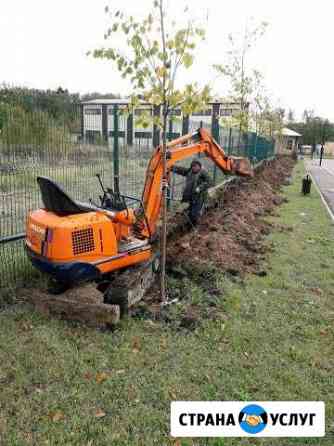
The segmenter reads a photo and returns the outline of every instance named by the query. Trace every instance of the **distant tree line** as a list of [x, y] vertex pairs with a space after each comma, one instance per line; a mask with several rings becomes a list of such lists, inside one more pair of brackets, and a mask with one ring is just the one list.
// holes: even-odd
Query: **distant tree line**
[[316, 116], [313, 110], [305, 110], [303, 114], [303, 119], [300, 121], [295, 121], [293, 112], [289, 110], [287, 122], [287, 126], [291, 129], [301, 134], [303, 144], [308, 145], [312, 145], [321, 144], [327, 141], [334, 141], [334, 123], [330, 121], [319, 116]]
[[114, 98], [119, 97], [111, 93], [104, 95], [95, 92], [86, 94], [82, 96], [76, 93], [71, 93], [66, 89], [60, 87], [55, 90], [44, 90], [4, 85], [0, 85], [0, 149], [2, 153], [25, 152], [43, 152], [46, 147], [63, 149], [71, 147], [71, 134], [80, 132], [80, 120], [79, 105], [81, 101], [99, 98]]
[[[0, 106], [2, 106], [2, 110], [11, 106], [18, 106], [22, 108], [24, 112], [30, 113], [33, 112], [43, 112], [47, 113], [49, 117], [53, 119], [57, 122], [67, 122], [76, 120], [78, 117], [78, 106], [81, 101], [101, 98], [108, 99], [118, 98], [121, 96], [111, 93], [103, 94], [96, 92], [88, 93], [81, 96], [77, 93], [70, 93], [68, 90], [61, 87], [55, 90], [48, 90], [34, 89], [23, 87], [15, 87], [4, 85], [0, 86]], [[4, 123], [5, 114], [3, 110], [2, 117], [0, 113], [0, 127]]]
[[52, 118], [58, 121], [65, 119], [75, 119], [75, 107], [80, 101], [80, 96], [77, 94], [72, 94], [60, 87], [56, 90], [45, 90], [33, 89], [22, 87], [12, 87], [4, 85], [0, 88], [0, 105], [19, 106], [26, 112], [45, 112]]

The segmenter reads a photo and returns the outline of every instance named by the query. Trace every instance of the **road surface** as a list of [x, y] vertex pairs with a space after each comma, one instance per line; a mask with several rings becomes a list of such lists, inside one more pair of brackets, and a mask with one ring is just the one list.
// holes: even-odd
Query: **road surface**
[[323, 159], [321, 168], [319, 165], [319, 158], [314, 160], [305, 160], [306, 170], [310, 172], [313, 178], [316, 182], [323, 196], [332, 212], [334, 214], [334, 159]]

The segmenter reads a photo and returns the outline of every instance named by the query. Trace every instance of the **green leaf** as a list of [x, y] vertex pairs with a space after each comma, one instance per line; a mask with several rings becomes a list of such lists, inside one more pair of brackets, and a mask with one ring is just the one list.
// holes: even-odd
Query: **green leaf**
[[204, 38], [205, 36], [205, 30], [201, 28], [197, 28], [196, 27], [195, 32], [199, 37]]
[[185, 67], [185, 68], [189, 68], [193, 63], [193, 56], [190, 54], [189, 53], [185, 53], [183, 56], [183, 63]]
[[173, 49], [174, 47], [174, 40], [171, 39], [167, 41], [166, 45], [169, 50]]
[[[197, 107], [203, 106], [203, 102], [208, 100], [209, 94], [205, 89], [201, 89], [193, 83], [182, 89], [177, 89], [175, 81], [171, 79], [172, 72], [171, 68], [175, 68], [176, 61], [181, 57], [181, 66], [188, 68], [193, 65], [194, 59], [193, 52], [196, 46], [197, 41], [205, 35], [204, 31], [200, 28], [194, 28], [193, 26], [177, 28], [177, 23], [173, 20], [173, 32], [166, 32], [166, 51], [162, 51], [162, 45], [160, 41], [161, 22], [159, 16], [156, 12], [147, 12], [144, 19], [138, 19], [133, 16], [125, 16], [121, 10], [113, 11], [113, 21], [104, 37], [108, 37], [113, 33], [119, 37], [114, 47], [95, 50], [93, 54], [97, 58], [112, 60], [122, 77], [129, 79], [135, 96], [139, 94], [149, 102], [155, 105], [162, 105], [164, 98], [172, 109], [181, 105], [189, 114]], [[161, 0], [153, 0], [153, 6], [158, 9], [161, 5]], [[165, 10], [164, 17], [168, 16]], [[187, 7], [184, 12], [188, 11]]]

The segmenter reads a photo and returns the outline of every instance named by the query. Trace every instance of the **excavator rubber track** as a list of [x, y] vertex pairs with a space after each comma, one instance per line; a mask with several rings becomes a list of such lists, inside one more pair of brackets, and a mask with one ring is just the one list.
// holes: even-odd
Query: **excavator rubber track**
[[159, 257], [156, 253], [150, 261], [131, 267], [119, 272], [110, 280], [103, 281], [97, 285], [93, 283], [82, 284], [68, 289], [59, 295], [53, 295], [46, 291], [41, 291], [33, 293], [27, 300], [31, 303], [38, 312], [50, 317], [54, 317], [67, 320], [80, 322], [92, 327], [106, 328], [110, 328], [118, 324], [121, 318], [126, 317], [131, 308], [141, 300], [156, 278], [159, 271]]

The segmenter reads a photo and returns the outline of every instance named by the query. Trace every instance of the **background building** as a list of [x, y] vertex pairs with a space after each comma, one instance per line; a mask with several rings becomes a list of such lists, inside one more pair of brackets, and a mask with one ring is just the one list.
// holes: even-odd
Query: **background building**
[[[129, 103], [128, 99], [96, 99], [81, 102], [81, 136], [84, 141], [96, 141], [99, 139], [110, 142], [114, 134], [114, 115], [115, 105], [121, 112], [125, 111]], [[189, 116], [183, 116], [180, 110], [177, 109], [173, 111], [174, 118], [169, 120], [167, 138], [172, 139], [188, 132], [189, 128], [189, 118], [193, 122], [198, 122], [198, 126], [202, 123], [207, 126], [213, 127], [218, 122], [220, 117], [226, 117], [233, 116], [239, 112], [240, 108], [238, 103], [214, 101], [208, 104], [206, 108]], [[142, 113], [160, 116], [160, 107], [156, 107], [143, 101], [135, 110], [133, 114], [121, 113], [118, 122], [118, 134], [120, 138], [124, 138], [124, 142], [131, 145], [136, 138], [152, 140], [154, 145], [159, 144], [159, 129], [151, 123], [148, 127], [141, 127], [136, 120]]]
[[275, 141], [275, 153], [282, 154], [286, 153], [290, 153], [294, 151], [297, 151], [298, 145], [301, 139], [302, 135], [288, 128], [283, 128], [280, 132], [276, 132]]

